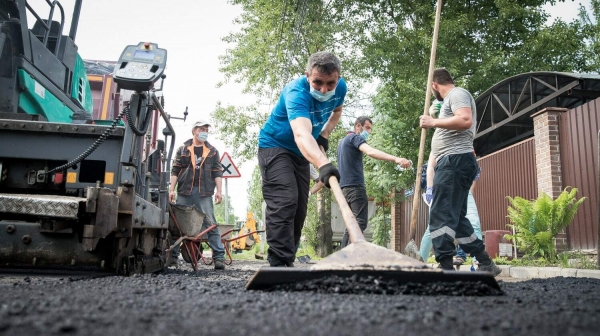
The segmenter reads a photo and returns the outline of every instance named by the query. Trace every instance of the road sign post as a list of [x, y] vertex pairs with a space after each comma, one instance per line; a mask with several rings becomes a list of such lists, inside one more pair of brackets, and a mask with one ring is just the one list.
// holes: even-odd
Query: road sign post
[[236, 166], [227, 152], [224, 152], [220, 160], [223, 170], [223, 177], [225, 180], [225, 224], [229, 224], [228, 220], [229, 215], [228, 210], [229, 205], [228, 202], [228, 178], [237, 178], [241, 177], [241, 174]]

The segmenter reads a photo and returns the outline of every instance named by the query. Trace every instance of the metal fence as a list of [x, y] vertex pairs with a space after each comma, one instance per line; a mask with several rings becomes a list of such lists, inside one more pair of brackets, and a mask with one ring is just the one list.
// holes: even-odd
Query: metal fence
[[600, 129], [600, 98], [562, 114], [560, 118], [559, 130], [560, 134], [560, 145], [563, 187], [573, 187], [578, 189], [577, 197], [587, 197], [586, 201], [581, 205], [573, 223], [567, 229], [568, 246], [572, 249], [596, 249], [598, 245], [598, 235], [597, 182], [596, 173], [598, 169], [598, 133]]
[[535, 138], [531, 138], [479, 159], [478, 163], [482, 170], [479, 180], [475, 183], [474, 194], [481, 222], [481, 231], [494, 230], [507, 230], [508, 219], [506, 218], [509, 201], [507, 196], [514, 197], [519, 196], [526, 199], [532, 199], [537, 198], [537, 182], [535, 148]]

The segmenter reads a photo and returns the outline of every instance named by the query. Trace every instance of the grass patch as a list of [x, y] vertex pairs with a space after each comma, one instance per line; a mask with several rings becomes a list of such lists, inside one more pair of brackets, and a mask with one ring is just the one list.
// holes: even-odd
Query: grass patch
[[527, 267], [557, 267], [566, 268], [587, 269], [591, 269], [593, 270], [598, 269], [596, 257], [582, 253], [581, 251], [568, 251], [558, 254], [556, 260], [552, 261], [542, 258], [535, 259], [526, 257], [518, 259], [509, 260], [505, 257], [493, 258], [494, 262], [498, 265], [505, 265]]

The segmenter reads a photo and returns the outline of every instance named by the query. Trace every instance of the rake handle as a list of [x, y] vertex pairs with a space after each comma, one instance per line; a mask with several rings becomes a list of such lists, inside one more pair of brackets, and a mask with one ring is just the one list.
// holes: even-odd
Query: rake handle
[[[414, 240], [416, 235], [416, 226], [420, 201], [420, 174], [423, 165], [425, 145], [427, 134], [427, 129], [423, 128], [421, 132], [420, 144], [419, 151], [416, 177], [410, 226], [409, 235], [410, 240]], [[431, 95], [431, 86], [435, 62], [440, 19], [441, 15], [442, 0], [438, 0], [437, 4], [435, 21], [430, 58], [426, 92], [424, 108], [424, 112], [423, 115], [428, 115]]]

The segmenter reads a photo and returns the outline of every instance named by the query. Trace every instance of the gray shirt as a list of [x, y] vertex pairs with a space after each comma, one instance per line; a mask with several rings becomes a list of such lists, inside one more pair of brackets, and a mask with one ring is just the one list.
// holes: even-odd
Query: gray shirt
[[468, 153], [474, 150], [473, 145], [474, 135], [476, 131], [476, 106], [475, 101], [471, 94], [463, 88], [455, 87], [448, 94], [445, 98], [440, 110], [438, 118], [442, 119], [446, 118], [453, 117], [455, 111], [461, 108], [471, 108], [472, 114], [472, 125], [469, 129], [461, 131], [436, 128], [432, 141], [431, 150], [436, 160], [448, 155]]

